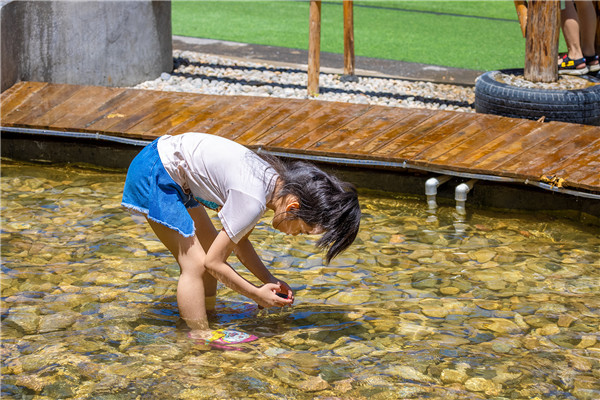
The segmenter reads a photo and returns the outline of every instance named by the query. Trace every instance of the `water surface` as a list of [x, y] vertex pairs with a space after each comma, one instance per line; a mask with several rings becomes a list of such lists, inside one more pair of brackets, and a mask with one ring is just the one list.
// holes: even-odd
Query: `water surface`
[[[600, 237], [596, 228], [542, 215], [470, 210], [463, 224], [457, 224], [453, 207], [441, 207], [434, 222], [423, 200], [368, 192], [360, 195], [364, 215], [357, 243], [326, 267], [311, 237], [287, 237], [272, 229], [268, 213], [252, 234], [257, 250], [275, 274], [295, 288], [297, 302], [291, 309], [259, 311], [242, 296], [220, 285], [214, 328], [236, 328], [262, 337], [259, 341], [245, 345], [241, 351], [224, 351], [191, 341], [178, 326], [175, 292], [179, 268], [145, 223], [121, 210], [119, 203], [126, 173], [67, 167], [17, 163], [2, 161], [2, 398], [161, 399], [282, 399], [600, 399]], [[230, 263], [248, 279], [254, 279], [233, 256]]]

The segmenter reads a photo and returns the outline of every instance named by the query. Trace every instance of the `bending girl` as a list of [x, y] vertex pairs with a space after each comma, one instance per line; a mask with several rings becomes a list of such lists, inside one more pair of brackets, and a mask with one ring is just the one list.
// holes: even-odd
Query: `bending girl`
[[[301, 162], [286, 164], [275, 158], [264, 159], [240, 144], [218, 136], [191, 132], [174, 136], [162, 136], [144, 148], [131, 163], [126, 178], [122, 205], [131, 211], [145, 215], [152, 229], [176, 259], [180, 267], [180, 275], [177, 288], [177, 299], [180, 315], [196, 337], [203, 337], [208, 331], [207, 308], [214, 308], [217, 280], [264, 307], [280, 307], [294, 303], [293, 292], [289, 285], [271, 274], [257, 255], [249, 239], [251, 231], [268, 208], [274, 211], [273, 228], [287, 234], [322, 234], [316, 245], [327, 250], [326, 258], [327, 262], [344, 250], [353, 242], [358, 232], [361, 214], [356, 190], [351, 184], [345, 183], [309, 164]], [[241, 263], [264, 284], [257, 286], [244, 279], [226, 261], [233, 251]], [[223, 229], [219, 232], [215, 229], [204, 207], [217, 210]]]

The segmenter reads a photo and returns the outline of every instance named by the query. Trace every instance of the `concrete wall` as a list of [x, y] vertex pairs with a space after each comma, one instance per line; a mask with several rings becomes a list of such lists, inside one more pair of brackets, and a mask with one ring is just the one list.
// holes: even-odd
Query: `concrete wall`
[[172, 70], [171, 2], [167, 1], [138, 0], [134, 1], [0, 1], [1, 22], [1, 91], [5, 90], [19, 80], [42, 81], [57, 83], [111, 86], [128, 86], [160, 76], [161, 72]]

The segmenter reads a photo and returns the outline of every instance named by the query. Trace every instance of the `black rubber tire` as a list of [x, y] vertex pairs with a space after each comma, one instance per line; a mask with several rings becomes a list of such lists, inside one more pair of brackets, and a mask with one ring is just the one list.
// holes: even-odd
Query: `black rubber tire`
[[537, 120], [544, 116], [546, 121], [559, 121], [592, 125], [600, 125], [600, 84], [578, 90], [559, 90], [522, 88], [498, 82], [495, 77], [498, 73], [522, 75], [523, 69], [509, 69], [511, 70], [490, 71], [483, 74], [477, 78], [475, 86], [475, 106], [476, 112], [518, 118]]

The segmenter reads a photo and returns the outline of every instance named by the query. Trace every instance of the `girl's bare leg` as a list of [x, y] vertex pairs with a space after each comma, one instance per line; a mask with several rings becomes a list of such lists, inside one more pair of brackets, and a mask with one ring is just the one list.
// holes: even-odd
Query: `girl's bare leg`
[[[196, 229], [196, 236], [206, 254], [212, 244], [218, 233], [203, 206], [192, 208], [187, 210], [194, 221]], [[204, 293], [206, 298], [213, 298], [216, 296], [217, 280], [211, 275], [207, 273], [204, 278]], [[212, 307], [208, 308], [214, 308], [214, 298], [209, 301], [213, 302]]]
[[[181, 273], [178, 281], [177, 292], [177, 302], [181, 317], [192, 331], [205, 331], [209, 330], [205, 304], [205, 280], [209, 281], [214, 278], [205, 270], [204, 263], [206, 254], [197, 236], [187, 238], [161, 224], [148, 219], [149, 224], [157, 236], [173, 255], [179, 264]], [[200, 230], [206, 227], [197, 225], [195, 229]], [[212, 282], [207, 289], [211, 290]], [[214, 287], [216, 288], [216, 281]]]

